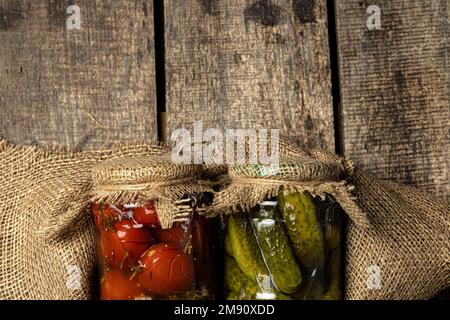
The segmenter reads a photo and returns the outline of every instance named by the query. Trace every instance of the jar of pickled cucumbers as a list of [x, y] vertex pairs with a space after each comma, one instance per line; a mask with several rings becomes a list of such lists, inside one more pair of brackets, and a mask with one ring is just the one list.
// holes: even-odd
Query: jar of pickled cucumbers
[[[341, 299], [341, 222], [343, 211], [335, 198], [325, 190], [338, 190], [343, 185], [339, 181], [339, 164], [325, 163], [329, 170], [321, 175], [320, 166], [325, 165], [323, 161], [317, 164], [311, 161], [297, 162], [298, 159], [285, 159], [277, 165], [243, 164], [230, 166], [231, 184], [216, 195], [215, 208], [218, 212], [228, 213], [224, 217], [225, 285], [225, 295], [227, 299], [285, 299], [290, 300], [317, 299]], [[331, 179], [331, 175], [336, 173], [336, 180], [323, 184], [324, 178]], [[314, 196], [305, 190], [316, 189], [321, 196]]]
[[248, 213], [237, 213], [227, 217], [225, 239], [225, 279], [227, 299], [279, 299], [283, 300], [324, 299], [341, 299], [340, 285], [341, 269], [340, 228], [341, 224], [338, 209], [331, 198], [323, 201], [306, 193], [296, 192], [289, 194], [281, 193], [276, 197], [263, 201]]
[[191, 167], [174, 165], [165, 157], [148, 157], [139, 159], [116, 159], [101, 165], [94, 173], [95, 190], [97, 194], [91, 206], [91, 211], [98, 233], [98, 261], [100, 281], [100, 299], [109, 300], [154, 299], [213, 299], [216, 293], [214, 274], [216, 245], [213, 219], [207, 219], [201, 214], [212, 200], [212, 194], [198, 191], [192, 180], [193, 172]]

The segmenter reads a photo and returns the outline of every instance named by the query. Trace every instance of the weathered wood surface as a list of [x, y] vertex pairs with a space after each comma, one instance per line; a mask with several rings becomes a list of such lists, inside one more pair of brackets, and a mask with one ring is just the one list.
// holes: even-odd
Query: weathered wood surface
[[[450, 35], [449, 4], [447, 0], [431, 1], [356, 1], [336, 0], [337, 26], [340, 68], [341, 93], [345, 154], [381, 178], [392, 179], [423, 188], [450, 199]], [[365, 24], [369, 15], [365, 12], [370, 4], [377, 4], [381, 10], [381, 30], [369, 31]]]
[[[111, 0], [95, 1], [86, 0], [68, 1], [52, 0], [46, 1], [0, 0], [0, 135], [15, 143], [45, 146], [63, 145], [71, 147], [89, 148], [114, 142], [135, 139], [156, 139], [156, 118], [154, 56], [153, 1], [115, 1]], [[75, 2], [80, 8], [81, 30], [66, 30], [67, 7]]]
[[203, 122], [203, 128], [275, 128], [286, 134], [294, 134], [305, 146], [325, 148], [334, 151], [333, 110], [331, 93], [326, 1], [322, 0], [238, 0], [234, 1], [216, 0], [192, 0], [188, 5], [182, 0], [165, 0], [165, 37], [168, 134], [181, 127], [191, 129], [195, 119]]

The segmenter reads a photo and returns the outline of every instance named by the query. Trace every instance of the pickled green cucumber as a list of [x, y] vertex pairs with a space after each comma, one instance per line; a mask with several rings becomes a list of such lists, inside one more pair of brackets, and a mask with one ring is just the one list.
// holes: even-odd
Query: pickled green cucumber
[[276, 300], [294, 300], [293, 298], [288, 295], [282, 294], [284, 293], [277, 292], [276, 295]]
[[227, 288], [230, 292], [234, 292], [240, 294], [244, 291], [247, 297], [254, 297], [258, 291], [258, 287], [256, 283], [252, 281], [247, 277], [246, 277], [240, 269], [237, 263], [233, 258], [229, 257], [225, 257], [225, 283]]
[[226, 300], [239, 300], [239, 294], [235, 292], [229, 292], [225, 299]]
[[237, 264], [243, 273], [251, 280], [256, 282], [258, 276], [265, 275], [269, 275], [259, 248], [251, 223], [245, 215], [231, 215], [228, 220], [228, 229], [232, 251], [236, 260]]
[[282, 215], [290, 238], [294, 246], [295, 251], [302, 264], [308, 272], [315, 269], [322, 270], [325, 262], [324, 245], [324, 239], [322, 229], [317, 218], [316, 209], [312, 199], [309, 194], [298, 192], [287, 194], [280, 193], [277, 198]]
[[229, 233], [226, 233], [224, 241], [225, 245], [225, 252], [229, 255], [233, 257], [234, 257], [234, 255], [232, 247], [230, 238]]
[[[229, 292], [226, 300], [244, 300], [257, 299], [257, 293], [262, 291], [256, 282], [252, 281], [245, 276], [242, 272], [234, 259], [228, 256], [225, 259], [225, 283], [226, 287]], [[280, 300], [292, 300], [292, 298], [280, 292], [274, 290], [273, 292], [275, 299]]]
[[291, 294], [298, 290], [302, 282], [302, 275], [299, 267], [296, 262], [294, 254], [290, 245], [288, 237], [282, 224], [276, 215], [269, 219], [260, 217], [252, 219], [258, 243], [267, 268], [277, 289], [284, 293]]

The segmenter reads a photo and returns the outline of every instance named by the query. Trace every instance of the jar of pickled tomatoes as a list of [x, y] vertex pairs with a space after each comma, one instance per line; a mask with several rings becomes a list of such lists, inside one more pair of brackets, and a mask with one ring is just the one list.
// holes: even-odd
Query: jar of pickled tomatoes
[[116, 159], [103, 163], [94, 170], [95, 200], [91, 205], [91, 211], [98, 233], [98, 262], [100, 281], [100, 300], [161, 299], [213, 299], [216, 294], [214, 263], [219, 253], [216, 247], [215, 233], [216, 221], [212, 219], [207, 219], [201, 214], [212, 200], [212, 195], [196, 185], [193, 179], [195, 169], [189, 165], [175, 165], [164, 155], [147, 157]]

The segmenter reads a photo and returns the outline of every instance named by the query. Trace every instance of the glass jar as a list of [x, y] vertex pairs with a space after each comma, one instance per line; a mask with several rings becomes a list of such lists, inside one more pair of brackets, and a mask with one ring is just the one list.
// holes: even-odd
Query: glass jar
[[215, 243], [212, 230], [215, 222], [198, 214], [210, 201], [210, 194], [188, 195], [175, 204], [190, 215], [182, 222], [175, 222], [170, 229], [163, 229], [160, 225], [154, 199], [140, 204], [127, 204], [123, 203], [109, 204], [95, 203], [90, 206], [95, 224], [98, 230], [98, 261], [100, 277], [100, 300], [161, 299], [211, 299], [215, 297], [215, 290], [213, 276]]
[[226, 217], [225, 246], [225, 297], [230, 300], [261, 299], [301, 300], [308, 299], [341, 299], [341, 214], [339, 205], [329, 196], [323, 201], [308, 194], [299, 192], [290, 193], [280, 192], [276, 197], [263, 201], [248, 213], [237, 212]]

